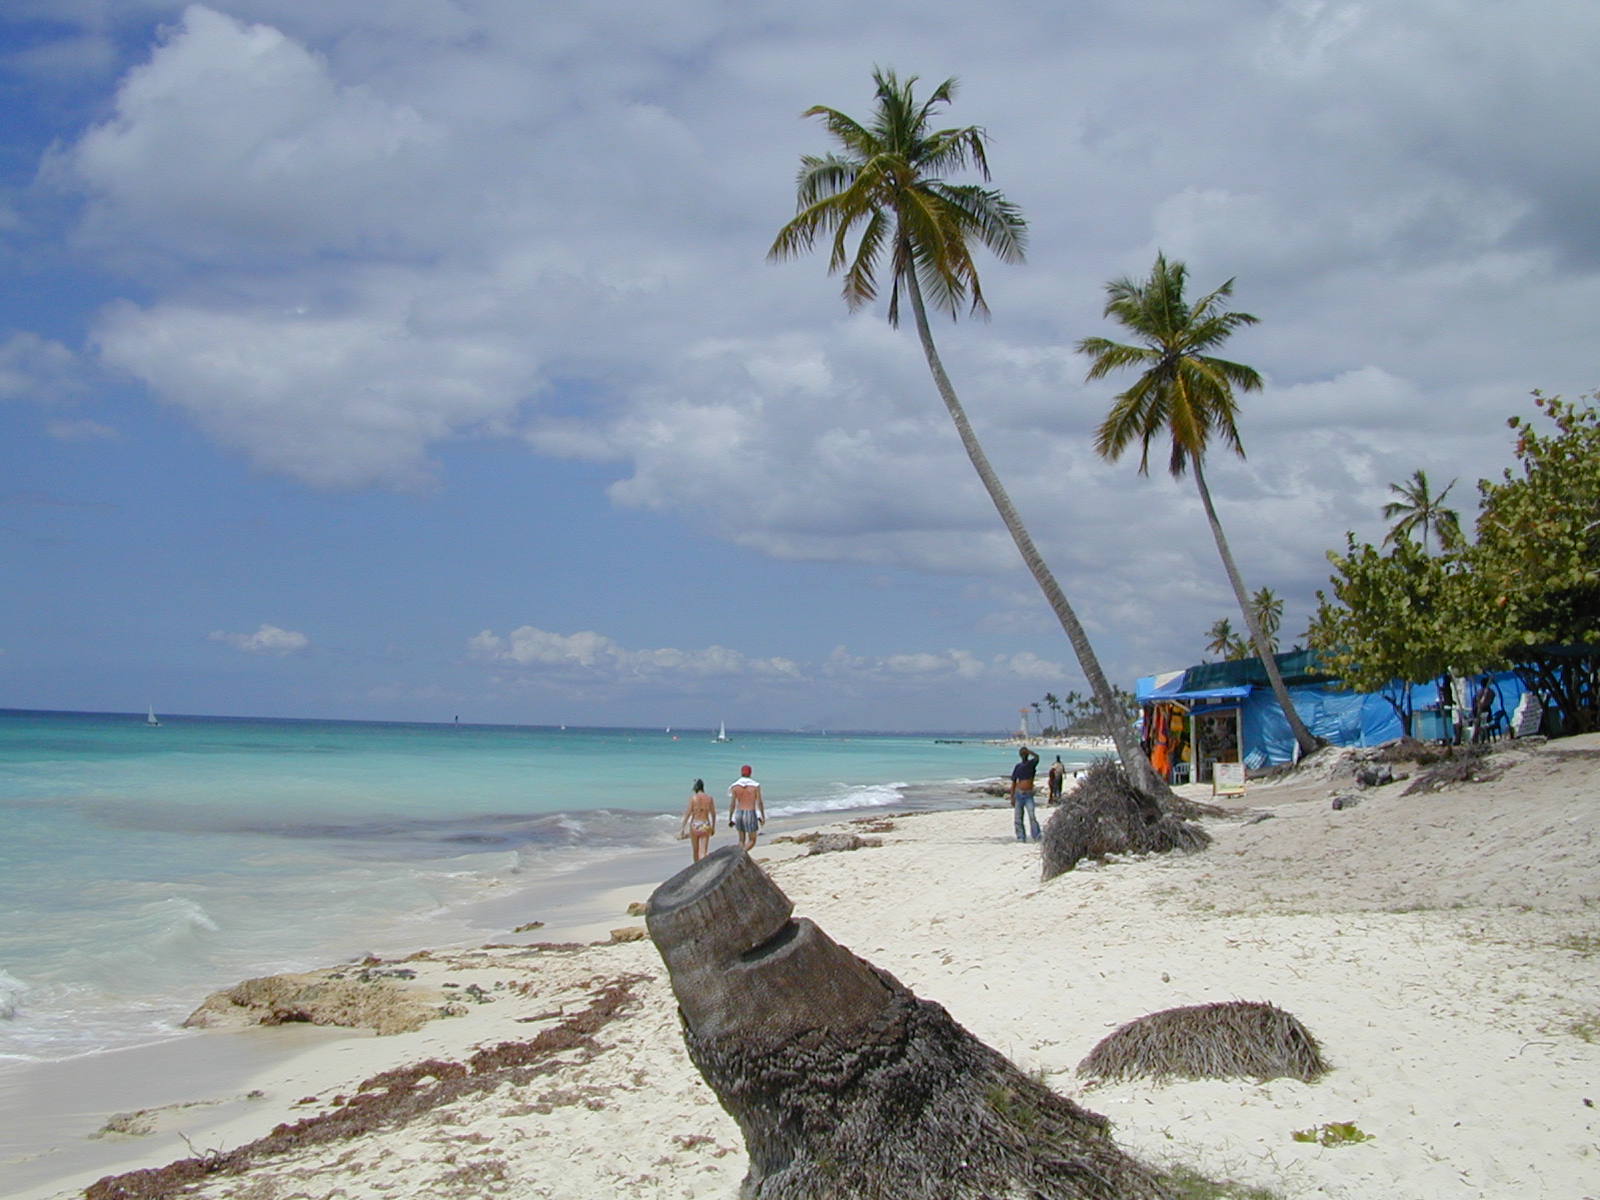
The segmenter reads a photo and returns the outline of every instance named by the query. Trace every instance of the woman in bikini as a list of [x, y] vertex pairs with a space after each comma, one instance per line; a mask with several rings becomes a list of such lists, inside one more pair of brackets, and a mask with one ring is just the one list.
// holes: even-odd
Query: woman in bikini
[[680, 837], [690, 838], [692, 845], [693, 861], [697, 862], [706, 854], [709, 841], [716, 827], [715, 801], [705, 792], [703, 779], [695, 779], [692, 793], [684, 814]]

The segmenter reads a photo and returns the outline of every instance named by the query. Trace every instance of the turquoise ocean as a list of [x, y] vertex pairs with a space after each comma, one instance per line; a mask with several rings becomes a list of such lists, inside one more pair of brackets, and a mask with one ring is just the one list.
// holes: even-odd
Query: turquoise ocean
[[[752, 764], [774, 821], [864, 810], [949, 808], [970, 805], [972, 783], [1009, 773], [1011, 751], [979, 740], [916, 736], [729, 732], [730, 742], [715, 743], [712, 730], [546, 728], [168, 716], [151, 728], [143, 715], [0, 711], [0, 1063], [52, 1060], [170, 1037], [205, 994], [251, 976], [328, 965], [365, 953], [397, 954], [506, 932], [486, 902], [523, 889], [582, 888], [600, 865], [674, 845], [681, 811], [696, 776], [720, 799], [743, 763]], [[1062, 752], [1069, 765], [1092, 757]]]

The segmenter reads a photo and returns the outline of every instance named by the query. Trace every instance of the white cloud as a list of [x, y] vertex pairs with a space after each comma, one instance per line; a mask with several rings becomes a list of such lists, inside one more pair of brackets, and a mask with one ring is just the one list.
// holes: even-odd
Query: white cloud
[[233, 633], [214, 631], [208, 635], [210, 640], [221, 642], [247, 653], [284, 655], [305, 650], [310, 644], [310, 640], [304, 633], [286, 630], [264, 622], [254, 633]]
[[86, 372], [77, 354], [62, 343], [26, 331], [14, 331], [0, 343], [0, 400], [22, 400], [51, 404], [75, 400], [84, 391]]
[[367, 295], [355, 310], [291, 309], [218, 310], [210, 306], [173, 303], [140, 308], [124, 303], [107, 311], [97, 337], [104, 361], [144, 380], [157, 394], [186, 411], [221, 443], [247, 453], [257, 464], [318, 487], [349, 488], [373, 485], [415, 489], [432, 478], [427, 448], [457, 432], [489, 428], [509, 418], [537, 375], [521, 349], [493, 328], [467, 330], [438, 294], [418, 295], [410, 273], [380, 272], [360, 285]]
[[248, 24], [201, 5], [192, 5], [145, 63], [123, 78], [112, 117], [90, 130], [54, 165], [65, 181], [81, 187], [92, 200], [82, 237], [101, 247], [132, 240], [143, 250], [224, 262], [335, 248], [383, 253], [429, 240], [419, 223], [395, 219], [418, 208], [387, 203], [437, 166], [432, 158], [445, 133], [406, 104], [389, 103], [364, 86], [334, 79], [325, 60], [266, 24]]
[[833, 685], [931, 689], [954, 686], [1056, 683], [1068, 674], [1059, 663], [1047, 661], [1030, 652], [996, 655], [986, 660], [964, 649], [879, 655], [855, 655], [843, 646], [836, 647], [821, 661], [810, 665], [783, 657], [760, 658], [720, 645], [691, 651], [671, 648], [629, 649], [609, 636], [591, 631], [563, 634], [524, 625], [502, 636], [486, 629], [467, 641], [469, 658], [498, 667], [592, 683], [677, 681], [691, 687], [704, 683], [766, 685], [809, 685], [823, 679]]
[[[536, 454], [617, 465], [609, 496], [777, 558], [883, 564], [999, 580], [983, 630], [1056, 636], [949, 427], [910, 329], [890, 330], [878, 311], [847, 317], [823, 256], [775, 267], [762, 254], [792, 207], [797, 158], [828, 141], [799, 111], [816, 101], [865, 112], [871, 61], [964, 81], [952, 118], [989, 128], [996, 180], [1033, 220], [1028, 267], [981, 264], [994, 322], [935, 325], [947, 365], [991, 458], [1091, 632], [1120, 631], [1140, 654], [1178, 657], [1230, 603], [1192, 487], [1116, 465], [1095, 461], [1087, 438], [1120, 383], [1084, 384], [1077, 337], [1119, 333], [1100, 316], [1107, 278], [1145, 272], [1157, 246], [1188, 261], [1196, 293], [1237, 275], [1237, 306], [1263, 318], [1226, 349], [1266, 373], [1269, 388], [1242, 401], [1247, 463], [1217, 457], [1209, 477], [1249, 583], [1309, 597], [1346, 528], [1374, 537], [1386, 485], [1420, 466], [1442, 479], [1491, 474], [1506, 457], [1503, 420], [1533, 386], [1571, 393], [1593, 385], [1593, 314], [1600, 310], [1600, 147], [1597, 7], [1431, 0], [1397, 7], [1327, 0], [1208, 5], [934, 5], [913, 28], [898, 10], [856, 12], [842, 41], [835, 7], [609, 6], [532, 22], [515, 6], [406, 4], [376, 21], [363, 3], [275, 1], [190, 8], [105, 100], [106, 117], [61, 148], [45, 174], [84, 209], [75, 240], [86, 261], [128, 273], [127, 297], [99, 314], [94, 343], [105, 361], [258, 468], [322, 488], [423, 488], [439, 474], [437, 448], [477, 437], [517, 436]], [[638, 649], [537, 631], [493, 660], [506, 669], [710, 672], [713, 650]], [[914, 651], [862, 666], [889, 679], [960, 675], [958, 661]], [[0, 392], [41, 388], [42, 369], [7, 376], [0, 351]], [[1195, 103], [1194, 44], [1207, 45], [1205, 102]]]
[[669, 648], [629, 650], [610, 637], [589, 630], [564, 635], [525, 624], [502, 637], [486, 629], [468, 641], [469, 655], [478, 660], [530, 670], [564, 672], [608, 679], [635, 677], [716, 677], [746, 675], [765, 680], [798, 679], [800, 670], [795, 663], [782, 657], [756, 658], [717, 645], [691, 651]]

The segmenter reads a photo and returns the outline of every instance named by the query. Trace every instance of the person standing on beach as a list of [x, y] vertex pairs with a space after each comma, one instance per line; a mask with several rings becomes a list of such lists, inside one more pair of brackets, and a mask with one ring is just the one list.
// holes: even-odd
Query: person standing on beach
[[1034, 791], [1036, 771], [1039, 755], [1023, 745], [1019, 750], [1019, 760], [1012, 772], [1010, 789], [1016, 837], [1019, 842], [1027, 842], [1024, 825], [1024, 809], [1035, 841], [1040, 841], [1041, 832], [1036, 815]]
[[1058, 754], [1048, 772], [1048, 805], [1058, 805], [1061, 801], [1065, 770], [1061, 759]]
[[715, 830], [716, 809], [714, 800], [704, 789], [703, 779], [696, 779], [693, 784], [692, 793], [684, 814], [680, 836], [691, 839], [693, 861], [698, 862], [707, 852], [709, 840]]
[[727, 789], [730, 801], [729, 824], [737, 831], [741, 848], [750, 851], [755, 847], [760, 827], [766, 820], [763, 797], [760, 784], [752, 778], [752, 769], [749, 765], [741, 766], [741, 776]]

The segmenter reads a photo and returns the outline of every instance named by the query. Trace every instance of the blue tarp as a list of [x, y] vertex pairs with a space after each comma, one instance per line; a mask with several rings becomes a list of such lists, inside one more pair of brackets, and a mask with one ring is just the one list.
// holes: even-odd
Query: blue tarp
[[1154, 701], [1179, 700], [1186, 703], [1216, 699], [1235, 699], [1248, 696], [1253, 689], [1247, 685], [1201, 689], [1184, 689], [1184, 672], [1174, 672], [1175, 679], [1169, 679], [1165, 676], [1149, 676], [1140, 678], [1136, 684], [1136, 698], [1141, 704]]
[[[1305, 685], [1288, 689], [1292, 703], [1312, 734], [1334, 745], [1375, 745], [1401, 736], [1401, 724], [1392, 706], [1379, 695], [1344, 691], [1325, 686]], [[1245, 764], [1252, 769], [1294, 760], [1295, 742], [1286, 717], [1268, 688], [1257, 689], [1242, 707], [1242, 737]]]
[[[1188, 687], [1189, 683], [1217, 682], [1216, 664], [1204, 664], [1210, 670], [1175, 671], [1139, 678], [1135, 694], [1141, 703], [1180, 701], [1197, 714], [1226, 707], [1239, 707], [1241, 714], [1242, 761], [1252, 769], [1294, 760], [1295, 743], [1286, 718], [1269, 688], [1264, 686]], [[1342, 690], [1333, 683], [1304, 683], [1288, 687], [1291, 700], [1312, 734], [1336, 746], [1374, 746], [1401, 736], [1406, 732], [1394, 707], [1381, 693], [1359, 693]], [[1490, 676], [1497, 698], [1496, 710], [1510, 716], [1525, 688], [1515, 672], [1501, 672]], [[1411, 703], [1417, 712], [1438, 703], [1438, 685], [1430, 683], [1411, 688]], [[1478, 685], [1475, 679], [1468, 685], [1468, 704]]]

